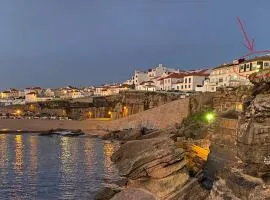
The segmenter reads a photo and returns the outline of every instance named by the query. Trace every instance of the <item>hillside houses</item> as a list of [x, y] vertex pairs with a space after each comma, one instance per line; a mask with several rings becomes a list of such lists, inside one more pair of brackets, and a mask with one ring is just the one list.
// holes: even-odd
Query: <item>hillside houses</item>
[[125, 84], [104, 84], [106, 85], [98, 86], [96, 87], [94, 93], [94, 95], [99, 96], [106, 96], [118, 94], [120, 91], [124, 91], [129, 89], [129, 85]]
[[134, 85], [136, 90], [147, 91], [168, 91], [172, 90], [185, 91], [194, 91], [197, 85], [202, 85], [204, 80], [209, 76], [209, 70], [205, 69], [201, 70], [188, 71], [178, 70], [170, 68], [166, 68], [165, 66], [160, 64], [154, 68], [147, 71], [149, 72], [140, 72], [139, 74], [137, 70], [132, 78], [135, 82], [129, 81]]
[[251, 85], [251, 83], [248, 78], [250, 74], [251, 74], [260, 70], [269, 69], [270, 69], [270, 55], [263, 55], [265, 56], [256, 57], [248, 59], [242, 59], [234, 60], [232, 63], [226, 64], [221, 65], [214, 68], [212, 70], [210, 74], [209, 79], [205, 80], [203, 86], [195, 88], [196, 91], [207, 92], [214, 92], [220, 87], [236, 87], [242, 85]]
[[270, 69], [270, 55], [264, 55], [262, 56], [235, 60], [230, 63], [219, 65], [211, 69], [202, 69], [185, 71], [177, 69], [169, 68], [163, 64], [154, 65], [153, 68], [144, 71], [140, 70], [136, 70], [130, 79], [122, 83], [105, 84], [100, 86], [96, 86], [79, 88], [72, 86], [63, 87], [54, 89], [50, 88], [32, 87], [21, 89], [12, 88], [3, 90], [0, 94], [0, 104], [2, 105], [23, 104], [33, 102], [37, 102], [53, 100], [66, 100], [96, 96], [102, 96], [115, 95], [122, 91], [130, 90], [149, 91], [166, 91], [195, 92], [214, 92], [221, 87], [236, 87], [242, 85], [249, 85], [252, 83], [248, 80], [249, 75], [260, 70]]

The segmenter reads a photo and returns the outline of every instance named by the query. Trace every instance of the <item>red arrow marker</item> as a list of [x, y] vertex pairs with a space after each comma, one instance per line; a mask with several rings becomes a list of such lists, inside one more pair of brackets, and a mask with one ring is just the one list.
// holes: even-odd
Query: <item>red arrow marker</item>
[[244, 26], [239, 17], [237, 17], [237, 20], [239, 24], [240, 28], [244, 35], [245, 41], [247, 43], [242, 43], [249, 51], [253, 52], [254, 50], [254, 38], [252, 38], [251, 42], [248, 36], [246, 31], [245, 30]]

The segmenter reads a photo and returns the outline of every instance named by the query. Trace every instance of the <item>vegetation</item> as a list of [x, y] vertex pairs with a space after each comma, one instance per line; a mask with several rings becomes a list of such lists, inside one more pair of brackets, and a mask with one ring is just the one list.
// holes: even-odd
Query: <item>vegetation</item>
[[184, 119], [182, 123], [178, 129], [178, 131], [177, 135], [181, 137], [196, 139], [200, 139], [204, 138], [207, 134], [208, 128], [211, 123], [214, 122], [215, 118], [215, 114], [212, 109], [206, 109], [195, 113], [191, 114], [186, 118]]

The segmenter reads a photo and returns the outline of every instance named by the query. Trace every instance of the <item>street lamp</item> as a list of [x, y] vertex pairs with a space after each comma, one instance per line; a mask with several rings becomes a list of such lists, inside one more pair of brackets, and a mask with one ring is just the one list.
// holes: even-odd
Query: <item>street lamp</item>
[[111, 119], [112, 115], [112, 112], [110, 110], [108, 113]]
[[213, 121], [215, 118], [215, 114], [211, 112], [207, 112], [209, 113], [206, 113], [205, 117], [208, 123], [214, 122]]
[[89, 118], [92, 118], [92, 112], [90, 110], [88, 113]]

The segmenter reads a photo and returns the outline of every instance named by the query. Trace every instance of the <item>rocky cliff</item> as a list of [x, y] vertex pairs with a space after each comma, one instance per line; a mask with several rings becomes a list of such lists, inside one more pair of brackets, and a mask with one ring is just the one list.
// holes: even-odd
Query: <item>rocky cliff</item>
[[214, 200], [219, 199], [231, 199], [256, 200], [270, 199], [270, 122], [270, 86], [269, 71], [264, 71], [253, 74], [250, 78], [251, 82], [254, 84], [253, 92], [253, 96], [247, 104], [245, 109], [240, 118], [238, 125], [235, 146], [237, 154], [235, 155], [237, 161], [231, 163], [231, 168], [218, 175], [208, 199]]

